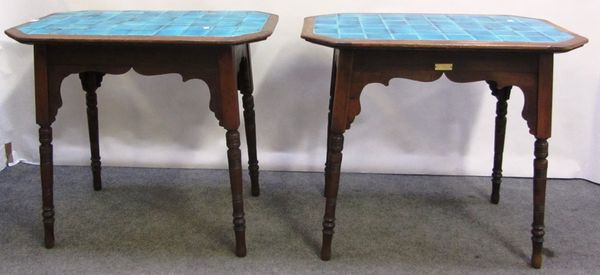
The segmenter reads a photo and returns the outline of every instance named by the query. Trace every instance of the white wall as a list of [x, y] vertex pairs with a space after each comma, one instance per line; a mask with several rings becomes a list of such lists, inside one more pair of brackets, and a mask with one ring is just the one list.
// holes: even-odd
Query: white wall
[[[280, 14], [279, 24], [272, 38], [252, 45], [260, 164], [262, 169], [322, 171], [325, 154], [325, 141], [328, 94], [332, 50], [303, 41], [299, 38], [303, 16], [340, 12], [408, 12], [513, 14], [547, 19], [589, 38], [591, 42], [579, 50], [555, 56], [554, 136], [550, 141], [550, 177], [581, 177], [600, 182], [600, 169], [596, 169], [595, 155], [600, 153], [600, 108], [596, 107], [600, 89], [600, 62], [598, 1], [524, 1], [405, 1], [392, 0], [348, 1], [294, 1], [254, 0], [234, 1], [148, 0], [140, 1], [95, 0], [83, 1], [69, 0], [55, 1], [24, 0], [3, 2], [0, 20], [0, 28], [5, 29], [52, 12], [92, 9], [251, 9]], [[362, 94], [363, 111], [346, 135], [343, 171], [406, 173], [490, 175], [492, 161], [493, 129], [495, 101], [484, 83], [456, 84], [443, 79], [431, 84], [395, 79], [389, 87], [371, 83]], [[101, 153], [104, 165], [159, 167], [226, 168], [224, 133], [208, 109], [208, 92], [205, 84], [197, 79], [182, 84], [178, 75], [147, 77], [130, 72], [121, 76], [106, 76], [99, 93]], [[16, 160], [37, 162], [37, 127], [34, 123], [32, 49], [1, 36], [0, 44], [0, 142], [12, 141]], [[54, 125], [55, 163], [86, 165], [89, 159], [84, 98], [77, 76], [71, 76], [63, 82], [63, 106]], [[524, 97], [516, 88], [510, 101], [504, 174], [512, 176], [531, 176], [533, 139], [520, 115]]]

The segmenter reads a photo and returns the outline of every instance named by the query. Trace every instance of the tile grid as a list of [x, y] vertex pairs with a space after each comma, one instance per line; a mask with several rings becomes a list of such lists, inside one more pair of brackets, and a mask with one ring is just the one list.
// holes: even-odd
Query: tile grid
[[[449, 40], [448, 36], [446, 35], [442, 29], [440, 29], [440, 27], [435, 24], [432, 24], [435, 29], [439, 31], [444, 38], [445, 40]], [[418, 35], [420, 39], [424, 39], [422, 37], [421, 38], [417, 32], [417, 37]]]
[[131, 35], [154, 36], [199, 36], [228, 37], [244, 35], [259, 32], [264, 26], [270, 15], [259, 12], [226, 11], [218, 12], [192, 11], [84, 11], [82, 12], [72, 12], [56, 14], [22, 26], [19, 29], [26, 34], [73, 35]]
[[382, 22], [387, 32], [391, 34], [392, 33], [388, 25], [384, 19], [383, 21], [383, 18], [381, 14], [378, 15], [379, 18]]
[[541, 20], [512, 16], [460, 15], [420, 14], [335, 14], [337, 15], [317, 16], [313, 33], [320, 35], [341, 39], [382, 40], [457, 40], [523, 42], [559, 42], [571, 39], [572, 35], [568, 34]]

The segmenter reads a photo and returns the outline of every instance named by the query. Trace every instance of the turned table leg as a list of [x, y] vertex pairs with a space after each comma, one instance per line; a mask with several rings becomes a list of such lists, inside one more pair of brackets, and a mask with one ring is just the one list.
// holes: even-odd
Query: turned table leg
[[253, 83], [251, 63], [250, 52], [249, 45], [245, 45], [245, 57], [242, 62], [240, 72], [238, 78], [238, 86], [242, 95], [244, 123], [245, 122], [246, 139], [248, 148], [248, 166], [251, 185], [251, 192], [252, 196], [260, 196], [259, 175], [259, 168], [257, 156], [256, 139], [256, 129], [254, 105], [253, 90]]
[[51, 126], [55, 119], [58, 108], [60, 104], [57, 98], [60, 92], [60, 83], [62, 80], [52, 73], [47, 62], [47, 51], [45, 46], [35, 45], [34, 50], [35, 91], [36, 122], [39, 126], [39, 138], [40, 170], [42, 190], [42, 212], [44, 232], [44, 242], [46, 248], [53, 248], [55, 243], [54, 228], [55, 214], [53, 200], [53, 159], [52, 130]]
[[331, 257], [331, 247], [335, 224], [335, 218], [336, 202], [339, 185], [343, 146], [344, 138], [342, 134], [330, 133], [328, 143], [329, 150], [327, 154], [326, 177], [325, 193], [326, 201], [325, 213], [323, 221], [323, 241], [321, 253], [321, 260], [329, 260]]
[[98, 191], [102, 189], [101, 176], [101, 161], [99, 149], [98, 117], [97, 102], [97, 97], [96, 90], [101, 86], [101, 82], [104, 75], [103, 73], [93, 72], [85, 72], [79, 74], [82, 86], [86, 94], [87, 115], [91, 157], [91, 168], [93, 176], [93, 186], [94, 190]]
[[535, 148], [534, 153], [535, 157], [534, 164], [533, 193], [533, 209], [532, 240], [532, 256], [531, 263], [533, 267], [540, 268], [542, 263], [542, 255], [544, 235], [545, 234], [544, 227], [545, 202], [548, 160], [547, 162], [548, 150], [548, 143], [546, 139], [542, 138], [538, 138], [535, 143]]
[[325, 208], [325, 212], [323, 220], [323, 239], [321, 253], [321, 259], [326, 261], [331, 259], [332, 241], [335, 225], [335, 217], [336, 203], [339, 186], [344, 138], [343, 133], [348, 129], [353, 117], [348, 119], [350, 95], [352, 91], [352, 77], [353, 71], [354, 55], [352, 51], [343, 51], [335, 49], [334, 58], [330, 104], [330, 111], [328, 119], [328, 131], [327, 152], [325, 174], [325, 187], [324, 194], [326, 199]]
[[236, 75], [236, 66], [240, 66], [232, 47], [224, 47], [219, 49], [217, 53], [218, 57], [218, 72], [213, 78], [208, 80], [211, 96], [210, 108], [215, 113], [220, 125], [226, 129], [226, 140], [230, 183], [233, 209], [233, 219], [235, 238], [235, 254], [239, 257], [246, 257], [247, 251], [245, 237], [245, 225], [243, 195], [242, 172], [240, 141], [240, 135], [238, 131], [240, 124], [240, 118], [238, 100], [238, 87], [239, 75]]
[[246, 254], [245, 229], [245, 224], [243, 200], [242, 170], [241, 165], [240, 136], [238, 130], [228, 130], [226, 134], [226, 140], [228, 149], [227, 153], [228, 157], [229, 170], [233, 208], [233, 217], [234, 229], [236, 240], [236, 255], [243, 258]]
[[[330, 95], [328, 109], [327, 132], [327, 137], [326, 150], [327, 150], [325, 167], [324, 171], [325, 181], [327, 185], [328, 166], [329, 160], [329, 152], [330, 144], [329, 146], [330, 136], [330, 130], [332, 122], [332, 112], [334, 96], [335, 92], [336, 80], [336, 72], [337, 54], [334, 52], [332, 68], [331, 82], [330, 91]], [[324, 197], [326, 192], [323, 192]]]
[[507, 121], [506, 117], [507, 113], [507, 101], [510, 97], [512, 86], [508, 86], [503, 88], [498, 88], [497, 83], [493, 81], [487, 81], [492, 92], [492, 95], [497, 98], [495, 128], [494, 151], [494, 160], [492, 176], [492, 191], [490, 201], [494, 204], [498, 204], [500, 195], [500, 187], [502, 180], [502, 170], [503, 154], [505, 141], [506, 125]]
[[248, 149], [248, 154], [249, 158], [248, 162], [249, 172], [251, 184], [251, 192], [252, 196], [260, 196], [259, 177], [259, 168], [257, 156], [256, 139], [255, 113], [254, 110], [254, 102], [252, 94], [252, 90], [242, 90], [243, 98], [242, 96], [244, 111], [244, 118], [245, 124], [246, 138]]
[[39, 149], [40, 157], [40, 164], [43, 204], [42, 211], [44, 230], [45, 247], [50, 248], [54, 247], [55, 240], [54, 237], [54, 217], [55, 215], [53, 201], [53, 158], [52, 135], [52, 128], [48, 125], [42, 125], [39, 130], [39, 137], [40, 145]]

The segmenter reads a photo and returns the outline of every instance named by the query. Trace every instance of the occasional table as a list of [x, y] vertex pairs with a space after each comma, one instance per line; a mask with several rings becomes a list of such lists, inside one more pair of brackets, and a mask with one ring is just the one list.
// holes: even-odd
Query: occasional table
[[249, 168], [253, 195], [259, 195], [252, 75], [249, 43], [264, 40], [272, 34], [278, 19], [276, 15], [253, 11], [82, 11], [58, 13], [6, 30], [6, 34], [19, 42], [34, 45], [35, 95], [36, 121], [39, 126], [41, 177], [43, 200], [43, 218], [46, 248], [54, 247], [53, 164], [52, 139], [52, 125], [61, 106], [60, 86], [64, 78], [71, 74], [79, 74], [86, 95], [89, 135], [91, 147], [91, 162], [94, 190], [101, 190], [97, 100], [96, 92], [105, 74], [122, 74], [132, 69], [143, 75], [155, 75], [171, 73], [179, 73], [183, 80], [200, 79], [206, 82], [210, 90], [210, 107], [222, 127], [226, 129], [226, 138], [229, 172], [233, 205], [233, 219], [236, 242], [235, 255], [242, 257], [246, 255], [245, 234], [245, 223], [243, 207], [240, 138], [238, 130], [240, 123], [237, 91], [242, 91], [244, 114], [249, 156]]
[[544, 231], [544, 213], [548, 147], [547, 139], [551, 137], [551, 120], [554, 53], [566, 52], [585, 45], [587, 39], [544, 20], [514, 16], [490, 15], [412, 14], [334, 14], [306, 18], [301, 36], [308, 41], [334, 48], [329, 110], [327, 154], [325, 173], [325, 189], [326, 205], [323, 226], [323, 239], [321, 258], [328, 261], [331, 256], [331, 246], [335, 223], [335, 209], [339, 183], [344, 134], [360, 111], [360, 96], [363, 89], [368, 83], [381, 83], [387, 86], [391, 78], [403, 78], [426, 82], [437, 80], [443, 75], [455, 82], [465, 82], [486, 81], [497, 100], [491, 203], [498, 204], [502, 174], [502, 159], [505, 135], [507, 104], [512, 87], [517, 86], [523, 91], [525, 101], [522, 116], [526, 120], [530, 133], [536, 138], [534, 150], [532, 250], [531, 266], [541, 268]]

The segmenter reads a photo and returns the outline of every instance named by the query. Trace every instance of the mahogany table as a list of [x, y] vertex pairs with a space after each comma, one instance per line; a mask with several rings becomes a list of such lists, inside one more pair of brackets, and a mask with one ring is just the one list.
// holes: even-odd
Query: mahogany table
[[585, 44], [587, 39], [544, 20], [512, 16], [481, 15], [421, 14], [333, 14], [306, 18], [301, 38], [314, 43], [334, 48], [328, 124], [328, 144], [325, 174], [325, 189], [326, 205], [323, 226], [323, 239], [321, 258], [328, 261], [331, 256], [331, 245], [335, 224], [335, 209], [339, 183], [344, 134], [360, 111], [360, 94], [367, 84], [377, 82], [388, 86], [390, 79], [397, 77], [426, 82], [437, 80], [443, 75], [455, 82], [487, 81], [497, 101], [494, 155], [491, 202], [497, 205], [502, 175], [502, 158], [505, 135], [507, 104], [512, 86], [518, 86], [524, 94], [525, 101], [522, 115], [535, 139], [533, 188], [532, 267], [541, 267], [544, 230], [544, 213], [548, 147], [547, 139], [551, 136], [551, 121], [553, 70], [553, 54], [572, 50]]
[[233, 219], [236, 242], [235, 255], [242, 257], [246, 255], [245, 234], [245, 223], [243, 207], [240, 138], [238, 130], [240, 123], [237, 90], [243, 94], [243, 105], [249, 155], [249, 168], [253, 195], [259, 195], [252, 75], [249, 43], [266, 39], [274, 30], [278, 17], [267, 13], [251, 11], [79, 11], [54, 14], [7, 30], [6, 34], [19, 42], [34, 45], [34, 54], [36, 121], [39, 126], [41, 177], [43, 200], [43, 218], [46, 248], [54, 247], [54, 230], [52, 124], [61, 105], [60, 85], [63, 79], [71, 74], [79, 74], [83, 88], [86, 92], [88, 123], [91, 151], [91, 162], [94, 190], [101, 190], [101, 167], [98, 140], [98, 117], [96, 93], [105, 74], [122, 74], [132, 69], [143, 75], [155, 75], [171, 73], [180, 73], [184, 81], [196, 78], [206, 82], [210, 90], [210, 107], [222, 127], [226, 129], [227, 152], [233, 205]]

